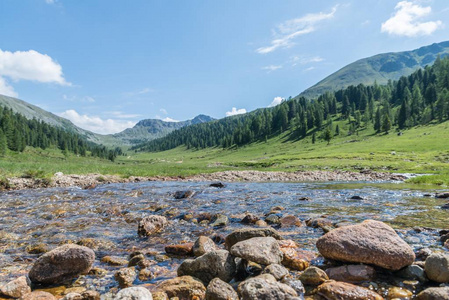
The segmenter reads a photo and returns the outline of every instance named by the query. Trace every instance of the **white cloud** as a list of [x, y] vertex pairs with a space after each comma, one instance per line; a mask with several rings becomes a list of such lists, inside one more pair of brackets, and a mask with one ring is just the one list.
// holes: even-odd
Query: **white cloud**
[[75, 96], [69, 96], [65, 94], [63, 94], [63, 99], [69, 101], [73, 102], [88, 103], [93, 103], [97, 101], [92, 97], [88, 96], [81, 97]]
[[123, 120], [103, 119], [97, 116], [89, 116], [85, 114], [83, 116], [73, 109], [57, 114], [60, 116], [68, 119], [78, 126], [82, 128], [96, 133], [105, 134], [111, 134], [120, 132], [127, 128], [133, 127], [137, 122]]
[[107, 114], [110, 114], [117, 118], [124, 119], [129, 119], [138, 118], [142, 116], [143, 115], [137, 114], [126, 114], [120, 111], [108, 111]]
[[123, 93], [124, 96], [129, 97], [137, 96], [145, 94], [152, 92], [153, 92], [153, 90], [149, 88], [142, 88], [144, 89], [129, 92]]
[[311, 66], [313, 67], [306, 68], [305, 70], [306, 72], [311, 71], [315, 69], [315, 67]]
[[241, 114], [245, 114], [247, 112], [245, 108], [237, 109], [236, 107], [232, 107], [231, 111], [226, 112], [226, 115], [227, 117]]
[[319, 56], [304, 56], [300, 55], [298, 56], [294, 56], [291, 58], [292, 66], [294, 66], [298, 64], [305, 65], [303, 64], [316, 63], [323, 61], [324, 59]]
[[280, 48], [286, 48], [290, 47], [294, 44], [293, 40], [298, 37], [302, 35], [308, 34], [316, 30], [315, 25], [320, 22], [329, 19], [333, 17], [336, 11], [338, 6], [334, 6], [331, 12], [326, 14], [326, 13], [321, 12], [314, 14], [308, 14], [300, 18], [289, 20], [277, 26], [275, 30], [273, 30], [274, 39], [272, 40], [270, 45], [256, 49], [256, 52], [260, 54], [264, 54], [272, 52]]
[[282, 68], [282, 65], [270, 65], [268, 66], [263, 67], [260, 69], [265, 70], [267, 70], [269, 74], [271, 72]]
[[169, 122], [179, 122], [181, 121], [177, 120], [171, 118], [167, 117], [163, 119], [162, 120], [162, 121]]
[[267, 106], [269, 107], [273, 107], [278, 105], [285, 99], [281, 97], [275, 97], [271, 103], [271, 104]]
[[416, 36], [431, 35], [436, 30], [442, 27], [443, 23], [440, 20], [424, 22], [420, 21], [422, 18], [430, 14], [432, 10], [430, 6], [425, 7], [410, 1], [401, 1], [395, 6], [396, 13], [392, 17], [382, 24], [381, 31], [393, 35], [412, 37]]
[[166, 109], [162, 108], [161, 107], [160, 112], [161, 112], [165, 115], [169, 114], [168, 113]]
[[0, 94], [12, 97], [18, 97], [18, 95], [14, 90], [12, 86], [11, 86], [6, 82], [4, 78], [0, 77]]

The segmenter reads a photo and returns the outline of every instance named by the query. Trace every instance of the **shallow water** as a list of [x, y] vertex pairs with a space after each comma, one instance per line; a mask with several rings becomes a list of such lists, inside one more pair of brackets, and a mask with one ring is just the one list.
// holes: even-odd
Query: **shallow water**
[[[210, 235], [217, 233], [224, 236], [235, 229], [245, 226], [239, 223], [245, 212], [250, 212], [262, 217], [271, 207], [280, 205], [285, 208], [283, 215], [295, 215], [302, 220], [324, 215], [334, 222], [357, 222], [368, 219], [373, 219], [387, 222], [397, 229], [399, 234], [415, 249], [423, 247], [439, 248], [437, 229], [446, 228], [449, 212], [439, 207], [447, 201], [422, 196], [430, 191], [398, 184], [388, 186], [369, 183], [270, 183], [229, 183], [224, 189], [212, 188], [205, 182], [144, 182], [136, 183], [103, 185], [91, 190], [83, 190], [76, 188], [60, 188], [6, 192], [0, 195], [0, 285], [21, 274], [26, 274], [37, 256], [26, 252], [26, 246], [43, 242], [52, 248], [69, 241], [77, 242], [84, 238], [95, 239], [96, 266], [110, 270], [107, 276], [100, 278], [84, 276], [75, 284], [104, 291], [116, 286], [113, 275], [117, 267], [110, 267], [98, 261], [104, 255], [114, 255], [126, 257], [134, 250], [164, 254], [164, 245], [196, 240], [199, 235]], [[137, 221], [147, 214], [160, 214], [168, 216], [172, 224], [161, 233], [147, 238], [138, 238], [137, 233]], [[279, 229], [285, 237], [296, 241], [306, 249], [316, 251], [315, 240], [323, 234], [322, 230], [304, 226]], [[181, 220], [180, 215], [189, 213], [196, 215], [203, 212], [226, 214], [230, 219], [229, 225], [223, 228], [212, 228], [208, 225], [201, 225]], [[162, 269], [157, 278], [150, 283], [176, 275], [176, 268], [182, 260], [175, 258], [154, 264], [155, 270]], [[195, 197], [176, 201], [172, 196], [176, 190], [195, 190]], [[353, 195], [363, 196], [363, 200], [350, 200]], [[412, 230], [419, 226], [433, 228], [428, 230]], [[298, 201], [302, 197], [309, 197], [311, 201]]]

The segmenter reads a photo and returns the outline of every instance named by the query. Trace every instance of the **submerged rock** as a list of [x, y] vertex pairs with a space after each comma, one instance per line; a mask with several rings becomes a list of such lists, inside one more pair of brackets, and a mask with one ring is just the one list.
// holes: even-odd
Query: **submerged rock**
[[155, 233], [160, 231], [161, 230], [166, 226], [168, 222], [166, 218], [163, 216], [155, 215], [151, 215], [142, 219], [139, 223], [138, 228], [138, 232], [139, 236], [148, 236]]
[[237, 292], [227, 283], [218, 278], [214, 278], [209, 284], [207, 287], [206, 294], [206, 300], [239, 300]]
[[230, 253], [235, 256], [264, 265], [276, 264], [280, 264], [282, 262], [283, 254], [276, 240], [272, 237], [255, 237], [250, 239], [238, 242], [231, 247]]
[[35, 283], [50, 284], [58, 284], [75, 278], [82, 274], [88, 273], [95, 259], [95, 253], [89, 248], [71, 244], [66, 244], [46, 253], [37, 259], [29, 273], [30, 280]]
[[322, 284], [318, 287], [317, 294], [323, 297], [328, 300], [338, 300], [342, 299], [349, 300], [383, 300], [383, 297], [376, 293], [366, 288], [361, 287], [348, 283], [333, 281], [329, 281]]
[[192, 190], [186, 190], [184, 191], [176, 191], [174, 194], [174, 198], [179, 200], [180, 199], [184, 199], [194, 197], [192, 196], [196, 193]]
[[186, 300], [197, 299], [201, 300], [205, 299], [206, 289], [203, 283], [197, 279], [190, 276], [181, 276], [161, 282], [156, 288], [161, 291], [166, 293], [169, 298], [177, 297], [181, 300]]
[[429, 279], [436, 282], [443, 283], [449, 282], [449, 254], [443, 253], [433, 253], [426, 259], [425, 264], [425, 271]]
[[153, 298], [151, 292], [147, 289], [143, 287], [130, 287], [128, 288], [122, 289], [122, 290], [118, 292], [114, 299], [115, 300], [153, 300]]
[[101, 262], [105, 263], [112, 266], [117, 266], [126, 265], [128, 264], [128, 260], [125, 259], [120, 257], [114, 256], [104, 256], [101, 260]]
[[230, 234], [225, 238], [226, 248], [229, 249], [238, 242], [246, 240], [251, 238], [258, 237], [272, 237], [278, 240], [283, 240], [282, 236], [274, 229], [270, 227], [265, 228], [245, 228], [236, 230]]
[[392, 228], [384, 223], [379, 221], [367, 220], [360, 224], [341, 227], [333, 230], [318, 239], [316, 245], [319, 251], [325, 258], [349, 262], [364, 263], [376, 265], [391, 270], [398, 270], [413, 263], [415, 256], [414, 252], [408, 244], [400, 238]]

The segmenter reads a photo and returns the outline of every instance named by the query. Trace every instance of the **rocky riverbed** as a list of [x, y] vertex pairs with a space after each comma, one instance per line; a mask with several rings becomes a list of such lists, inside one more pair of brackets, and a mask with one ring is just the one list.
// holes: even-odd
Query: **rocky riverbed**
[[90, 189], [74, 188], [52, 188], [3, 192], [0, 196], [0, 298], [45, 299], [335, 299], [449, 299], [449, 256], [446, 249], [449, 233], [446, 226], [449, 213], [441, 207], [447, 202], [441, 190], [436, 198], [434, 192], [411, 189], [401, 186], [387, 187], [372, 183], [274, 183], [228, 182], [222, 183], [179, 181], [143, 181], [123, 184], [104, 184]]

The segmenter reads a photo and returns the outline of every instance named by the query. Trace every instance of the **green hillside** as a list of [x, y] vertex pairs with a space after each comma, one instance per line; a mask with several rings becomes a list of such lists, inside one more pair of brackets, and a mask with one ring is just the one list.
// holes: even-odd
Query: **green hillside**
[[308, 89], [301, 93], [298, 97], [314, 98], [328, 91], [336, 91], [349, 86], [358, 84], [371, 85], [375, 82], [381, 85], [387, 84], [389, 80], [398, 80], [401, 76], [405, 76], [409, 75], [418, 69], [433, 64], [438, 55], [442, 57], [449, 55], [449, 41], [437, 43], [411, 51], [381, 54], [359, 60], [348, 65], [327, 77]]

